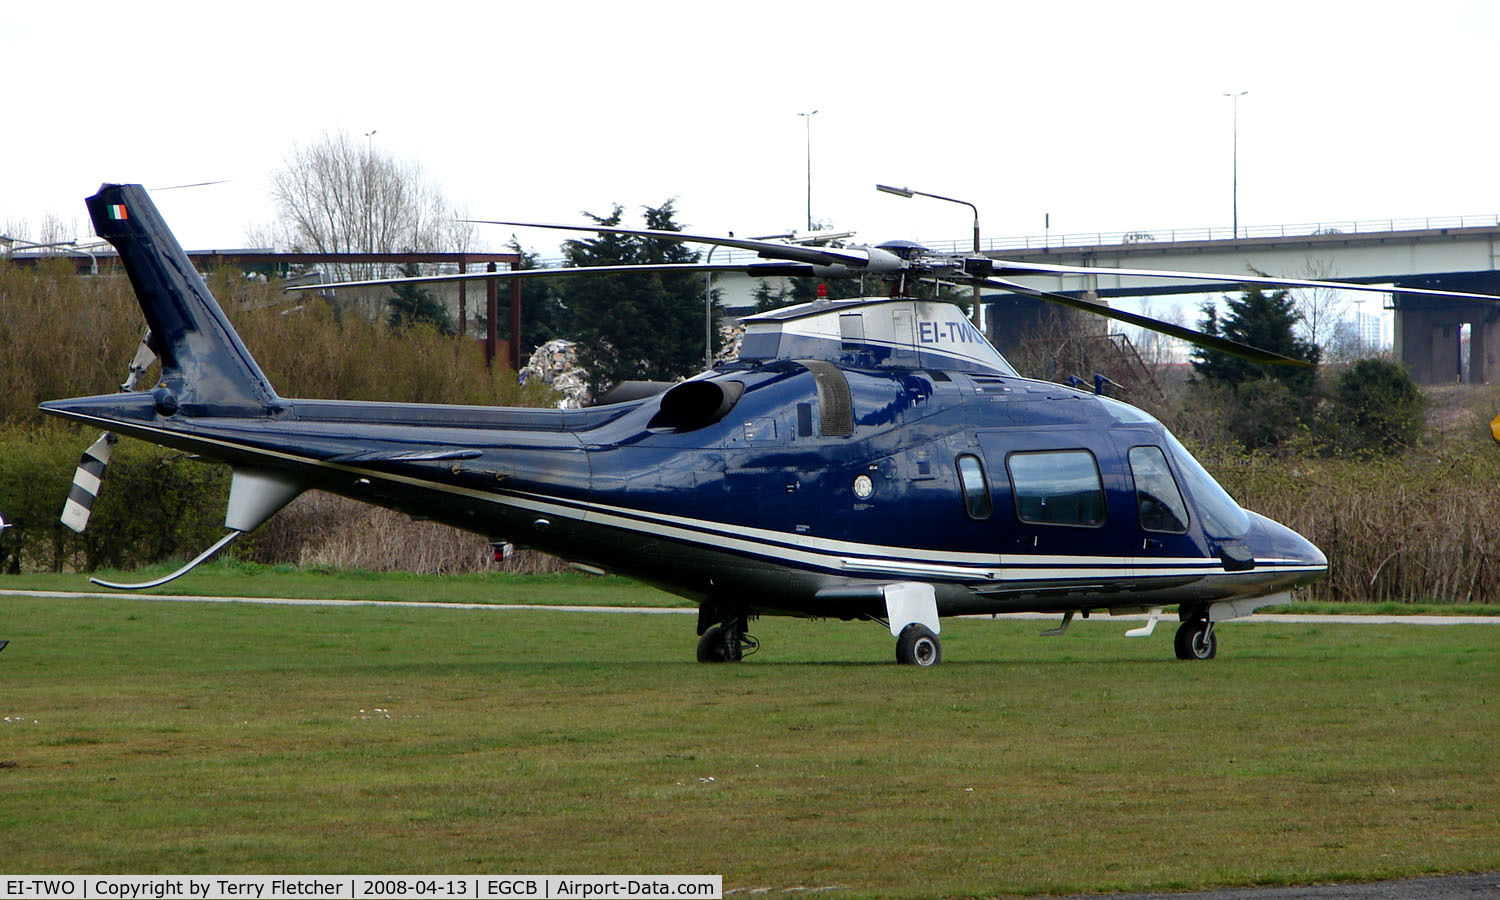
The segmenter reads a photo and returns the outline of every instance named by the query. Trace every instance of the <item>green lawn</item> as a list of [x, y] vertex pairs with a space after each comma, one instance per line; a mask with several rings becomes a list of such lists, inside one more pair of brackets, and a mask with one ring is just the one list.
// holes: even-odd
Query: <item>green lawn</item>
[[0, 743], [0, 871], [7, 873], [722, 873], [726, 890], [834, 886], [862, 896], [937, 897], [1298, 882], [1500, 869], [1500, 635], [1486, 627], [1224, 625], [1219, 660], [1188, 664], [1172, 659], [1170, 628], [1145, 641], [1121, 639], [1122, 623], [1078, 622], [1065, 638], [1039, 639], [1040, 622], [945, 621], [943, 666], [926, 671], [893, 665], [891, 636], [874, 625], [765, 619], [755, 623], [766, 649], [739, 666], [694, 664], [692, 617], [374, 608], [301, 608], [0, 597]]
[[[681, 598], [623, 578], [595, 576], [572, 572], [554, 575], [512, 575], [503, 572], [438, 576], [339, 571], [231, 562], [209, 563], [170, 583], [143, 593], [191, 595], [514, 604], [628, 606], [693, 606]], [[0, 589], [71, 591], [108, 591], [89, 583], [87, 575], [74, 573], [34, 573], [15, 576], [0, 575]], [[136, 584], [171, 573], [176, 566], [163, 565], [132, 571], [107, 570], [93, 573], [104, 580]]]

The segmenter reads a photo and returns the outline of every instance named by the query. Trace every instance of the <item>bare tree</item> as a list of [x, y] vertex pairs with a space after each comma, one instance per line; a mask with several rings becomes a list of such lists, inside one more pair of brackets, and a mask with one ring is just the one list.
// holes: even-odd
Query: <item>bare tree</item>
[[[279, 215], [278, 230], [293, 251], [330, 253], [349, 252], [378, 253], [467, 249], [473, 227], [457, 221], [464, 216], [447, 202], [438, 186], [414, 163], [402, 162], [341, 131], [334, 133], [325, 132], [319, 142], [292, 150], [283, 167], [271, 174], [271, 195]], [[366, 277], [377, 273], [351, 271], [346, 267], [338, 272], [340, 277]]]
[[[1154, 371], [1162, 369], [1170, 364], [1183, 362], [1188, 358], [1189, 345], [1185, 342], [1156, 331], [1128, 326], [1119, 329], [1131, 337], [1144, 364]], [[1169, 301], [1164, 311], [1159, 311], [1147, 297], [1142, 302], [1139, 314], [1189, 328], [1182, 306]]]
[[[1338, 326], [1347, 318], [1348, 304], [1343, 292], [1334, 288], [1302, 288], [1291, 291], [1295, 308], [1301, 317], [1300, 328], [1307, 340], [1321, 348], [1335, 342]], [[1302, 270], [1297, 277], [1310, 280], [1333, 280], [1338, 275], [1332, 259], [1316, 259], [1308, 257]]]

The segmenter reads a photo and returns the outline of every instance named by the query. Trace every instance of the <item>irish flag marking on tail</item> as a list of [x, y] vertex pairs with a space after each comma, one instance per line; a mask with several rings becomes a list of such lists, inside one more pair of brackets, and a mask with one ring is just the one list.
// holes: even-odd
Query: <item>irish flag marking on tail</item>
[[128, 219], [128, 215], [126, 207], [122, 204], [115, 204], [107, 206], [108, 215], [111, 220], [124, 220]]

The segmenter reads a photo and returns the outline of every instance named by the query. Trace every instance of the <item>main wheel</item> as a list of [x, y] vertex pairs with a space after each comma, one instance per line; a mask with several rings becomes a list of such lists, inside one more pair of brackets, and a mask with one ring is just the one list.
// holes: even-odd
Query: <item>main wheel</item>
[[941, 661], [941, 646], [937, 636], [925, 626], [918, 623], [913, 623], [904, 627], [897, 640], [896, 651], [897, 662], [901, 664], [928, 667], [935, 665]]
[[1174, 646], [1177, 658], [1187, 660], [1206, 660], [1216, 657], [1217, 637], [1212, 627], [1212, 623], [1206, 619], [1192, 619], [1183, 622], [1178, 628], [1174, 641]]
[[739, 662], [743, 654], [740, 638], [740, 633], [737, 629], [724, 625], [719, 625], [711, 628], [702, 635], [697, 645], [696, 657], [699, 662]]

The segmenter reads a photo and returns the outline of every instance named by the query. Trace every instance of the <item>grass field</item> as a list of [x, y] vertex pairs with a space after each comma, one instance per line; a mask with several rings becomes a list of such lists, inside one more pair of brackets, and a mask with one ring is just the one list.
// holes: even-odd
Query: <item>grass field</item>
[[[168, 584], [143, 593], [227, 596], [515, 604], [638, 606], [693, 606], [688, 601], [623, 578], [595, 576], [572, 572], [553, 575], [512, 575], [502, 572], [437, 576], [314, 569], [233, 562], [209, 563]], [[71, 591], [100, 591], [80, 573], [30, 573], [17, 576], [0, 576], [0, 589]], [[168, 574], [177, 567], [176, 563], [128, 571], [102, 570], [94, 574], [105, 580], [135, 584]]]
[[1173, 661], [1169, 628], [1146, 640], [1122, 640], [1120, 623], [1078, 623], [1063, 639], [1038, 639], [1039, 624], [967, 619], [944, 623], [945, 664], [928, 672], [893, 665], [890, 635], [871, 625], [762, 619], [753, 629], [767, 649], [737, 667], [694, 664], [691, 617], [369, 608], [291, 608], [0, 597], [0, 731], [0, 871], [7, 873], [406, 872], [723, 874], [725, 890], [840, 886], [840, 895], [950, 897], [1297, 882], [1500, 869], [1500, 635], [1485, 627], [1225, 625], [1214, 663]]

